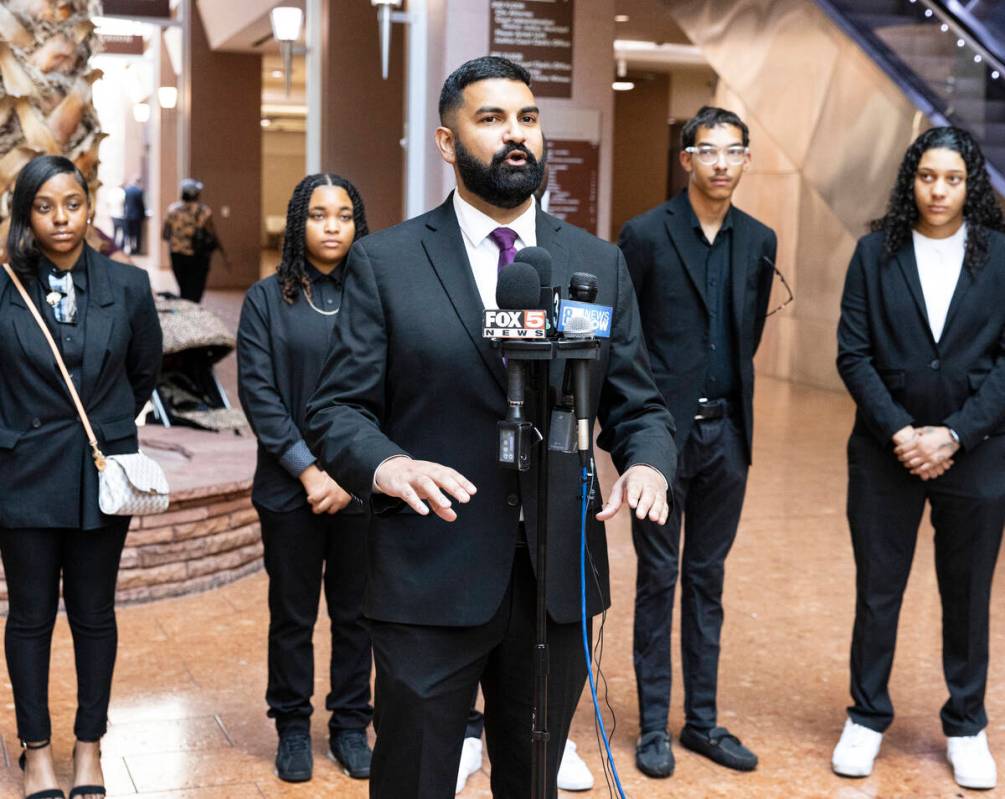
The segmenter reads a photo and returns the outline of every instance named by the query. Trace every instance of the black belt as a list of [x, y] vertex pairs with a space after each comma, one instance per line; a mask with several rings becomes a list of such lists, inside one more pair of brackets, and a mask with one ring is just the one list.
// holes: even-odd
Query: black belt
[[737, 407], [734, 403], [726, 399], [714, 399], [700, 398], [693, 418], [700, 421], [720, 419], [735, 412]]

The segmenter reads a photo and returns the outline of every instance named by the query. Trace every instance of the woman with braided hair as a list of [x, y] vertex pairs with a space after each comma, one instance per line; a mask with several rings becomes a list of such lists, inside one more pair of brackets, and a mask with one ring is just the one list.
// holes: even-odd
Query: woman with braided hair
[[313, 766], [310, 732], [314, 670], [312, 639], [323, 581], [331, 627], [330, 692], [327, 697], [330, 754], [352, 778], [369, 777], [370, 753], [365, 732], [373, 714], [370, 702], [371, 643], [362, 616], [368, 512], [319, 467], [302, 435], [307, 403], [324, 364], [342, 302], [342, 263], [354, 241], [368, 233], [363, 199], [347, 179], [330, 173], [306, 176], [295, 188], [289, 203], [282, 257], [275, 274], [251, 286], [242, 308], [237, 345], [240, 399], [259, 444], [252, 498], [261, 520], [265, 567], [269, 576], [268, 715], [275, 720], [279, 739], [275, 770], [282, 781], [299, 782], [311, 779]]

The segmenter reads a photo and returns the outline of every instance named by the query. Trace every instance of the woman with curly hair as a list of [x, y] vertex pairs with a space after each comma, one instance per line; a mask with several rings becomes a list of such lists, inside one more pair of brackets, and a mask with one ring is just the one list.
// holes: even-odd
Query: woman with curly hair
[[833, 770], [844, 777], [869, 775], [894, 711], [887, 686], [893, 661], [899, 612], [926, 500], [931, 508], [937, 577], [942, 601], [942, 660], [949, 696], [940, 712], [956, 783], [967, 788], [992, 788], [996, 783], [996, 766], [988, 745], [984, 701], [988, 670], [989, 604], [993, 573], [1005, 523], [1005, 243], [1002, 214], [991, 187], [981, 151], [969, 132], [944, 126], [924, 132], [906, 151], [886, 214], [872, 224], [873, 232], [860, 240], [847, 273], [838, 332], [838, 369], [858, 408], [848, 447], [849, 475], [847, 509], [856, 565], [856, 611], [851, 650], [851, 708], [832, 760]]
[[307, 404], [324, 364], [341, 304], [344, 260], [353, 242], [368, 233], [363, 199], [347, 179], [328, 173], [305, 177], [294, 190], [289, 203], [282, 257], [275, 274], [252, 286], [243, 305], [237, 343], [240, 399], [260, 446], [251, 496], [260, 517], [269, 590], [268, 681], [266, 700], [279, 736], [275, 770], [282, 781], [309, 781], [313, 767], [310, 730], [314, 673], [312, 638], [323, 581], [331, 629], [330, 692], [327, 697], [330, 754], [351, 777], [369, 776], [370, 753], [365, 732], [373, 714], [370, 704], [371, 643], [362, 616], [368, 512], [321, 469], [302, 436]]

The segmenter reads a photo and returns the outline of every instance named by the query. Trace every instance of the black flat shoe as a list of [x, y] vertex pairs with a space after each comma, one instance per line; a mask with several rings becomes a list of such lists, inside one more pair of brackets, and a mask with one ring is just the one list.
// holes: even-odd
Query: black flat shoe
[[[57, 788], [38, 791], [24, 797], [24, 799], [67, 799], [63, 791]], [[50, 745], [50, 741], [46, 741], [32, 744], [26, 743], [22, 743], [23, 750], [29, 750], [44, 749]], [[21, 771], [25, 773], [26, 767], [26, 751], [22, 751], [18, 759], [18, 765]]]
[[679, 737], [681, 745], [690, 750], [703, 755], [723, 766], [739, 771], [751, 771], [755, 769], [758, 762], [757, 756], [743, 745], [737, 737], [733, 735], [724, 727], [716, 727], [707, 731], [701, 731], [685, 726]]
[[651, 778], [664, 779], [669, 777], [673, 774], [675, 767], [675, 760], [672, 752], [669, 735], [664, 731], [652, 731], [641, 736], [636, 747], [636, 766], [643, 773]]

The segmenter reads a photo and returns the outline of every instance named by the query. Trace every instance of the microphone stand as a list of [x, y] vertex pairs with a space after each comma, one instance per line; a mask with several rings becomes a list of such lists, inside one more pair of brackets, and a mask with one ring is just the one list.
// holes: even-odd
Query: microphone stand
[[556, 360], [596, 360], [599, 355], [600, 341], [596, 339], [559, 339], [501, 339], [492, 341], [506, 359], [529, 361], [531, 379], [530, 384], [535, 393], [535, 423], [539, 436], [537, 440], [538, 456], [535, 462], [537, 469], [536, 524], [536, 630], [534, 654], [534, 686], [531, 740], [532, 744], [531, 768], [532, 772], [531, 799], [547, 799], [547, 749], [550, 736], [548, 729], [548, 678], [550, 668], [547, 629], [547, 578], [549, 429], [552, 406], [550, 394], [550, 364]]

